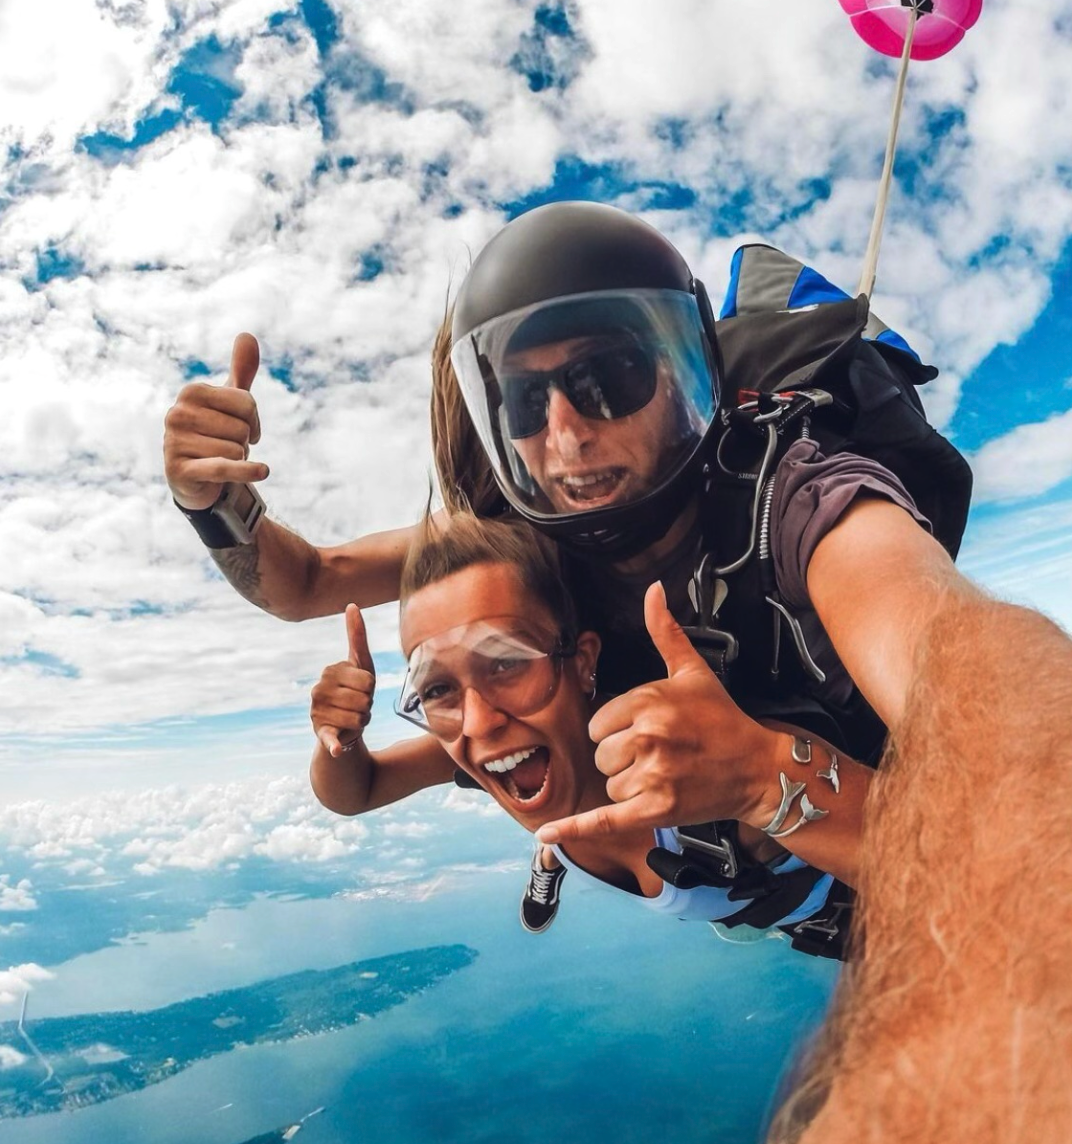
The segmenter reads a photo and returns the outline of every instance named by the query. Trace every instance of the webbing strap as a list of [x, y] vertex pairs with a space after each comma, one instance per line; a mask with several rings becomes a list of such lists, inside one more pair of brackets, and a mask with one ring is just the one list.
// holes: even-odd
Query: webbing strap
[[855, 890], [838, 880], [835, 880], [822, 907], [809, 917], [798, 923], [779, 927], [791, 937], [793, 949], [815, 956], [820, 956], [838, 960], [845, 960], [849, 953], [849, 941], [855, 901]]
[[728, 918], [720, 919], [721, 924], [731, 928], [744, 924], [760, 929], [769, 928], [801, 906], [820, 879], [825, 876], [823, 872], [812, 867], [803, 867], [785, 874], [777, 875], [772, 879], [774, 888], [751, 902], [740, 911]]

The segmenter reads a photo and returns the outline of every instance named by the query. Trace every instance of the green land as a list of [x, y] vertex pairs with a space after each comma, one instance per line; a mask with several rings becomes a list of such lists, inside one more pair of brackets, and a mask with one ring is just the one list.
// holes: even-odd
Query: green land
[[82, 1108], [157, 1083], [198, 1062], [241, 1046], [284, 1041], [346, 1028], [397, 1005], [472, 963], [478, 952], [463, 945], [430, 947], [354, 963], [327, 970], [299, 972], [236, 989], [209, 994], [153, 1010], [106, 1012], [32, 1021], [0, 1023], [0, 1046], [10, 1046], [26, 1058], [0, 1072], [0, 1119]]

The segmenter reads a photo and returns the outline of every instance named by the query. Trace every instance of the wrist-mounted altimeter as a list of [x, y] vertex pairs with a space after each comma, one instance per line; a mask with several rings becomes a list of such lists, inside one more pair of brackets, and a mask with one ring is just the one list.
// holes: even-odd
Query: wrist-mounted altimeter
[[186, 508], [176, 501], [176, 505], [193, 526], [204, 544], [213, 549], [224, 549], [252, 543], [256, 532], [262, 521], [266, 508], [264, 500], [252, 485], [231, 483], [225, 485], [217, 501], [208, 508], [196, 510]]

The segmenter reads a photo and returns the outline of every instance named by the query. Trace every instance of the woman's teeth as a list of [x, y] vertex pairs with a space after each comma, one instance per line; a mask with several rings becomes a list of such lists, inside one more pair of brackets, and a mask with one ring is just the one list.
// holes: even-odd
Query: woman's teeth
[[489, 772], [500, 773], [511, 771], [520, 763], [532, 755], [537, 748], [533, 747], [515, 753], [498, 760], [494, 760], [484, 764], [484, 769]]
[[548, 780], [550, 759], [546, 748], [535, 746], [522, 749], [498, 759], [482, 764], [485, 771], [497, 774], [499, 783], [509, 796], [517, 802], [530, 802], [544, 791]]

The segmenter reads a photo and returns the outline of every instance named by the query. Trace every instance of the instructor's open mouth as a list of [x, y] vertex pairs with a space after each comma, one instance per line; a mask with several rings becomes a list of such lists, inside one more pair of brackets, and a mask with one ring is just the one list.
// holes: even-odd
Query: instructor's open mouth
[[583, 508], [590, 508], [602, 502], [610, 501], [616, 498], [629, 472], [626, 468], [615, 467], [578, 475], [569, 475], [556, 478], [555, 482], [565, 499], [570, 503]]

